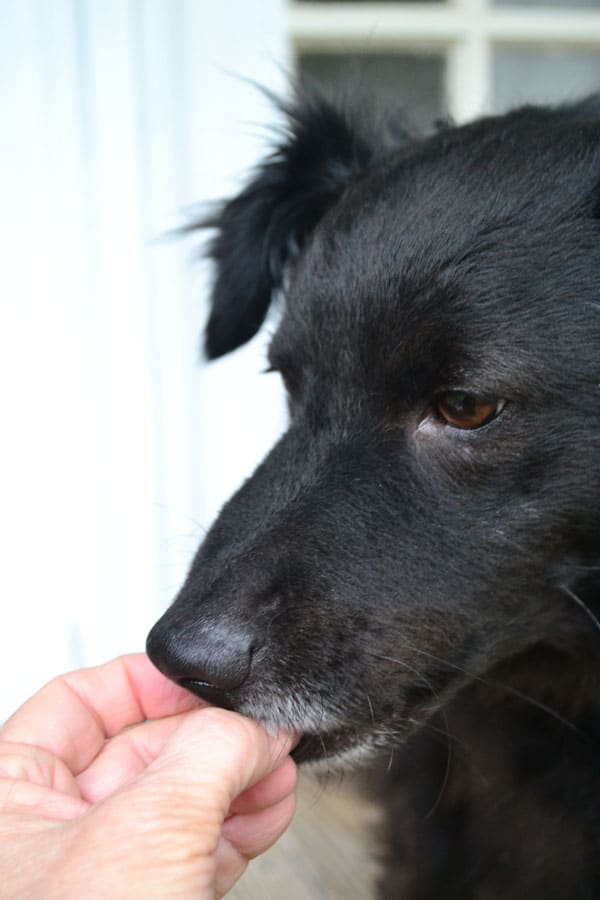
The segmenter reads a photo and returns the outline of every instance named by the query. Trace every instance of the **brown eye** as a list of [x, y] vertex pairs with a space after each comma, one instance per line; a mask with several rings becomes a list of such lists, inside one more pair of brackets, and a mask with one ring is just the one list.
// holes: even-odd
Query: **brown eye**
[[504, 400], [498, 400], [467, 393], [462, 391], [450, 391], [439, 396], [435, 402], [435, 408], [439, 416], [450, 426], [461, 429], [476, 429], [486, 424], [501, 412], [505, 404]]

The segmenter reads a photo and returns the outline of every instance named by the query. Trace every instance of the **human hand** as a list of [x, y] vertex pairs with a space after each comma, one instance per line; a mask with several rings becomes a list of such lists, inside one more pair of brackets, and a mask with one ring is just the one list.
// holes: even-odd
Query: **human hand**
[[53, 680], [18, 710], [0, 731], [0, 898], [19, 900], [77, 900], [84, 898], [165, 898], [213, 900], [227, 892], [243, 872], [249, 859], [267, 849], [287, 827], [294, 812], [295, 763], [287, 756], [293, 743], [290, 736], [269, 737], [257, 724], [234, 713], [201, 705], [192, 696], [163, 677], [143, 654], [122, 657], [99, 667], [77, 671]]

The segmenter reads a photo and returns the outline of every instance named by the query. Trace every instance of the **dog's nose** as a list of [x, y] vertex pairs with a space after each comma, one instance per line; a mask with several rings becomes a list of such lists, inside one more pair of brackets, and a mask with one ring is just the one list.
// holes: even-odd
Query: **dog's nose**
[[241, 686], [249, 675], [254, 647], [253, 634], [238, 625], [226, 628], [213, 625], [208, 635], [203, 629], [185, 629], [185, 633], [179, 634], [164, 616], [152, 629], [147, 638], [146, 651], [153, 664], [167, 677], [214, 705], [229, 708], [233, 706], [230, 692]]

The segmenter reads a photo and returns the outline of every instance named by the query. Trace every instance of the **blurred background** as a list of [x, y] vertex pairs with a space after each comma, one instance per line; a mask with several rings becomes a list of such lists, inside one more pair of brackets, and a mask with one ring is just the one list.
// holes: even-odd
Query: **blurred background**
[[0, 721], [44, 680], [63, 670], [143, 648], [146, 631], [180, 586], [195, 548], [221, 504], [250, 471], [286, 424], [278, 376], [262, 374], [269, 325], [249, 346], [210, 366], [202, 364], [199, 338], [207, 310], [210, 268], [200, 260], [200, 236], [172, 237], [196, 203], [229, 196], [267, 146], [276, 113], [252, 81], [284, 94], [289, 74], [298, 72], [343, 92], [349, 81], [404, 109], [419, 126], [449, 114], [459, 121], [525, 101], [558, 101], [600, 88], [600, 0], [520, 0], [456, 0], [452, 2], [298, 2], [269, 0], [0, 0], [0, 253], [2, 404], [0, 487], [2, 526], [0, 585], [2, 599]]

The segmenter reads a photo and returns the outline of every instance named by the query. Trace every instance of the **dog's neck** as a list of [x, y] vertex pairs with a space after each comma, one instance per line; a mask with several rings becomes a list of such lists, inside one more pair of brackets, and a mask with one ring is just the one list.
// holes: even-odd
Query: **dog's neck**
[[[563, 900], [567, 897], [590, 898], [600, 896], [600, 857], [596, 840], [600, 829], [600, 676], [586, 642], [577, 656], [540, 645], [490, 674], [489, 678], [463, 690], [395, 759], [390, 771], [382, 778], [386, 796], [397, 798], [389, 813], [393, 834], [383, 898], [410, 900], [480, 900]], [[401, 782], [402, 790], [394, 791], [391, 782]], [[407, 824], [399, 832], [398, 822]]]

